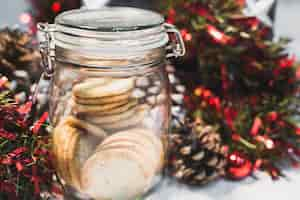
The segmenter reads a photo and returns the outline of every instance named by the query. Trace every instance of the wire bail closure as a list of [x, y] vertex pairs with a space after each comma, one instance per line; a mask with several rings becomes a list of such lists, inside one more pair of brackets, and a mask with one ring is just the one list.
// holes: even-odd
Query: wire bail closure
[[42, 23], [38, 23], [37, 28], [38, 26], [38, 36], [40, 53], [42, 57], [42, 63], [44, 70], [45, 75], [49, 77], [53, 76], [54, 70], [55, 48], [54, 38], [53, 35], [56, 30], [55, 25], [55, 24]]
[[166, 32], [170, 35], [174, 34], [175, 38], [176, 39], [172, 40], [174, 38], [171, 36], [169, 36], [171, 41], [169, 45], [166, 48], [167, 51], [166, 58], [176, 57], [175, 58], [184, 56], [186, 52], [186, 50], [184, 42], [182, 37], [180, 33], [174, 25], [166, 23], [164, 23], [164, 28], [165, 26]]

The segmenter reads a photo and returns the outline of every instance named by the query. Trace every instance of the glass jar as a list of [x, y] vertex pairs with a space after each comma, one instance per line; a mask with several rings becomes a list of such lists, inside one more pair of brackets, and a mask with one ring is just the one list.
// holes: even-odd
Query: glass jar
[[170, 111], [168, 84], [168, 78], [165, 70], [166, 58], [182, 56], [185, 51], [181, 36], [173, 26], [165, 24], [162, 16], [154, 12], [133, 8], [115, 7], [96, 10], [76, 10], [65, 12], [57, 17], [54, 24], [38, 24], [39, 32], [40, 48], [45, 68], [44, 77], [51, 77], [50, 102], [50, 120], [53, 127], [53, 151], [56, 169], [61, 180], [70, 194], [80, 199], [110, 200], [131, 200], [146, 195], [161, 179], [166, 154]]

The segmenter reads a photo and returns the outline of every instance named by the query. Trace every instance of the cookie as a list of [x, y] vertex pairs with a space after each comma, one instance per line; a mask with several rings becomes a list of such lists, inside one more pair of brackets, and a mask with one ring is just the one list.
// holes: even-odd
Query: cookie
[[107, 134], [104, 130], [99, 127], [94, 125], [71, 116], [70, 116], [65, 119], [65, 123], [77, 128], [85, 131], [86, 134], [91, 134], [99, 138], [100, 139], [104, 139], [107, 135]]
[[[100, 87], [112, 81], [111, 80], [110, 78], [88, 78], [90, 79], [85, 79], [83, 82], [75, 84], [72, 90], [72, 92], [75, 96], [79, 96], [80, 98], [80, 94], [85, 93], [83, 92], [92, 88], [99, 87]], [[84, 95], [83, 98], [85, 98]]]
[[92, 135], [82, 134], [76, 134], [78, 135], [74, 135], [70, 142], [65, 158], [66, 163], [66, 167], [70, 175], [72, 184], [77, 188], [81, 188], [80, 177], [80, 170], [85, 162], [93, 153], [100, 141]]
[[108, 81], [105, 80], [99, 79], [99, 81], [101, 80], [101, 84], [97, 84], [97, 80], [89, 81], [87, 81], [83, 83], [78, 84], [74, 86], [72, 91], [74, 96], [80, 98], [101, 98], [113, 96], [117, 96], [128, 92], [134, 88], [134, 78], [122, 78], [118, 79], [111, 79]]
[[78, 104], [87, 105], [101, 105], [105, 104], [116, 103], [120, 101], [125, 101], [125, 100], [129, 101], [129, 99], [131, 96], [131, 91], [115, 96], [111, 96], [100, 98], [81, 98], [73, 96], [73, 100]]
[[165, 157], [165, 155], [164, 146], [160, 137], [158, 136], [152, 131], [148, 129], [137, 128], [132, 132], [142, 134], [155, 145], [157, 151], [157, 155], [161, 156], [160, 157], [157, 171], [159, 171], [163, 168]]
[[[115, 134], [107, 138], [97, 147], [96, 151], [97, 151], [102, 147], [100, 146], [104, 147], [111, 144], [119, 144], [121, 145], [123, 141], [125, 143], [124, 144], [128, 142], [139, 144], [145, 147], [143, 149], [154, 150], [150, 152], [153, 154], [150, 157], [154, 164], [154, 166], [155, 172], [159, 171], [162, 167], [164, 160], [164, 154], [162, 142], [160, 140], [152, 131], [140, 128], [135, 128], [126, 131], [122, 131]], [[146, 155], [149, 154], [146, 151]]]
[[137, 107], [135, 106], [130, 109], [123, 112], [121, 112], [117, 114], [108, 115], [100, 116], [87, 116], [84, 118], [85, 120], [95, 124], [100, 124], [98, 125], [114, 123], [120, 121], [125, 120], [133, 116], [137, 111]]
[[155, 151], [151, 145], [147, 145], [147, 143], [143, 143], [143, 144], [133, 141], [129, 140], [121, 140], [117, 141], [114, 141], [110, 143], [104, 144], [99, 145], [96, 150], [96, 152], [98, 152], [108, 150], [129, 150], [133, 151], [139, 155], [143, 160], [143, 167], [146, 173], [145, 173], [147, 178], [152, 179], [155, 173], [157, 164], [157, 160], [156, 156]]
[[66, 163], [65, 154], [68, 150], [69, 146], [69, 144], [74, 135], [76, 135], [76, 129], [70, 126], [65, 126], [67, 125], [64, 124], [60, 125], [54, 129], [53, 138], [53, 152], [55, 160], [55, 165], [59, 174], [67, 184], [71, 184], [71, 177], [68, 170], [66, 168]]
[[124, 149], [120, 150], [112, 149], [114, 150], [109, 150], [97, 152], [87, 160], [82, 169], [81, 176], [82, 190], [93, 198], [96, 199], [114, 199], [131, 200], [143, 194], [144, 190], [147, 186], [148, 182], [143, 167], [143, 162], [140, 157], [135, 152], [128, 150]]
[[126, 106], [127, 103], [128, 105], [128, 101], [126, 100], [122, 101], [121, 101], [113, 103], [101, 105], [86, 105], [78, 104], [73, 101], [73, 110], [75, 113], [82, 114], [92, 115], [100, 113], [109, 113], [114, 110], [118, 110], [122, 109], [122, 107]]
[[[58, 172], [67, 185], [71, 185], [77, 188], [80, 188], [80, 176], [79, 178], [80, 169], [85, 161], [91, 156], [94, 151], [96, 147], [102, 140], [105, 135], [104, 131], [92, 125], [86, 124], [82, 124], [83, 122], [72, 117], [68, 117], [54, 129], [53, 138], [53, 151], [55, 158], [55, 164]], [[97, 137], [87, 133], [95, 132]], [[98, 133], [102, 131], [101, 134]], [[98, 136], [101, 135], [101, 137]]]
[[140, 106], [137, 110], [135, 114], [132, 116], [126, 119], [119, 121], [107, 124], [102, 124], [100, 125], [104, 130], [112, 132], [114, 131], [118, 131], [124, 129], [133, 128], [131, 127], [137, 126], [142, 122], [145, 115], [147, 114], [148, 110], [144, 108], [147, 108], [143, 106]]

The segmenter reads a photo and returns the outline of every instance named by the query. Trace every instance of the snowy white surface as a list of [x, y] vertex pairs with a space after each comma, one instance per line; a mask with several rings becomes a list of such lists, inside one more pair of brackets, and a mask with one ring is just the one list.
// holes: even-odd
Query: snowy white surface
[[84, 5], [88, 8], [92, 9], [96, 9], [103, 6], [110, 1], [108, 0], [83, 0]]
[[287, 177], [282, 179], [278, 181], [272, 181], [268, 175], [264, 173], [256, 173], [258, 180], [256, 180], [250, 177], [245, 180], [236, 182], [221, 180], [204, 187], [197, 188], [195, 187], [188, 187], [174, 182], [168, 179], [163, 182], [160, 188], [150, 197], [145, 200], [300, 200], [300, 169], [291, 169], [284, 172]]

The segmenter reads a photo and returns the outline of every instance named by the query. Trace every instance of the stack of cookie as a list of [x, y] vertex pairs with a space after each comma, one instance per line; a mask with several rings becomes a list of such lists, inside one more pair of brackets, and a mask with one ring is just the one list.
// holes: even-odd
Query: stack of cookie
[[56, 168], [60, 176], [67, 185], [72, 186], [81, 192], [97, 200], [114, 199], [130, 200], [146, 192], [150, 187], [157, 173], [162, 169], [164, 162], [164, 151], [162, 142], [153, 132], [147, 129], [137, 128], [119, 132], [109, 136], [100, 128], [77, 119], [73, 117], [67, 117], [55, 128], [53, 136], [53, 152], [55, 156], [55, 161]]
[[131, 97], [132, 92], [135, 86], [135, 78], [122, 78], [118, 79], [108, 78], [91, 78], [85, 80], [82, 82], [75, 85], [72, 90], [73, 98], [73, 111], [78, 117], [98, 126], [109, 132], [113, 132], [129, 128], [135, 126], [141, 122], [148, 108], [145, 104], [138, 106], [139, 103], [137, 99]]
[[95, 199], [103, 200], [106, 199], [114, 199], [131, 200], [145, 192], [150, 186], [156, 174], [163, 167], [163, 157], [164, 155], [162, 142], [151, 131], [144, 129], [132, 129], [125, 131], [119, 132], [107, 138], [97, 147], [95, 152], [85, 163], [82, 169], [81, 178], [82, 190]]
[[76, 187], [76, 188], [80, 187], [80, 178], [79, 176], [81, 168], [85, 162], [93, 153], [96, 147], [107, 135], [104, 131], [96, 126], [87, 123], [77, 119], [73, 117], [68, 117], [60, 123], [55, 129], [53, 135], [53, 152], [55, 160], [55, 164], [59, 175], [63, 178], [66, 184]]

